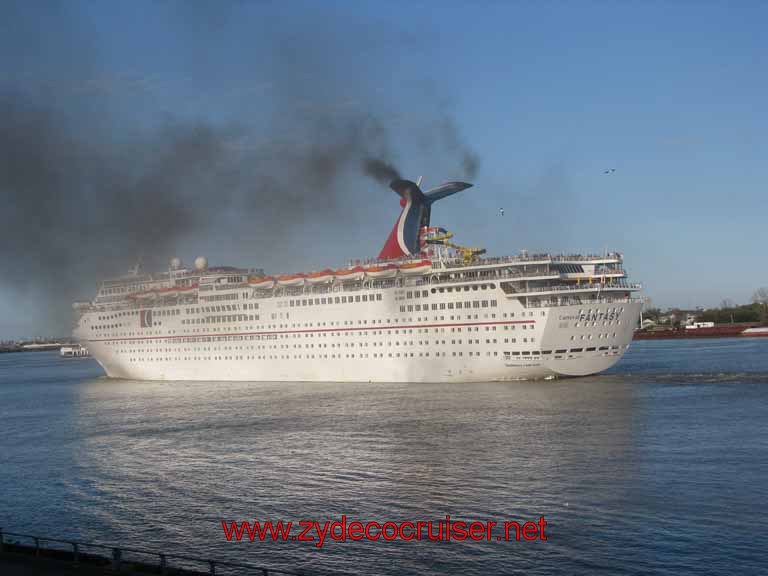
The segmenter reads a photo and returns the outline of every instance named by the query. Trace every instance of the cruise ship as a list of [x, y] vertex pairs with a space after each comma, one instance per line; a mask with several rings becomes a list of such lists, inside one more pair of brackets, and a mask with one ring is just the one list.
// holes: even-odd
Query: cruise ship
[[413, 181], [397, 180], [389, 185], [400, 197], [401, 212], [378, 257], [339, 268], [299, 273], [266, 274], [260, 269], [210, 265], [205, 257], [197, 257], [189, 268], [178, 258], [170, 259], [168, 270], [150, 275], [137, 266], [124, 276], [102, 281], [93, 301], [75, 303], [76, 321], [74, 334], [111, 377], [144, 380], [395, 382], [478, 382], [593, 375], [614, 365], [629, 348], [640, 312], [639, 284], [629, 283], [620, 252], [589, 255], [521, 253], [517, 256], [487, 257], [484, 250], [455, 244], [452, 233], [430, 223], [433, 203], [471, 187], [468, 183], [450, 182], [425, 192]]

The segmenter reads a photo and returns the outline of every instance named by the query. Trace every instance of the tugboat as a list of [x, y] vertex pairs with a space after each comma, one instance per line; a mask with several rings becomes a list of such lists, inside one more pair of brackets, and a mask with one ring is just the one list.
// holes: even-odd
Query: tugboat
[[82, 358], [90, 356], [88, 349], [86, 347], [79, 344], [75, 344], [71, 345], [63, 346], [60, 349], [60, 357], [65, 358]]

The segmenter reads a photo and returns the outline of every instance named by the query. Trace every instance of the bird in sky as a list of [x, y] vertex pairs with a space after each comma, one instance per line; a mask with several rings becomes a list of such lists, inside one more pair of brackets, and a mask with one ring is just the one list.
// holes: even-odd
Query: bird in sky
[[615, 168], [611, 168], [604, 171], [604, 174], [610, 174], [615, 172], [616, 170]]
[[500, 208], [499, 211], [501, 216], [504, 216], [504, 208]]

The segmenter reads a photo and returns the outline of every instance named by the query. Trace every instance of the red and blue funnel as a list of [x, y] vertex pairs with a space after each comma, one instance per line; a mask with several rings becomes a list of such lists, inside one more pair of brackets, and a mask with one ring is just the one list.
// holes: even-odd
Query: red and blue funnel
[[402, 207], [401, 213], [393, 229], [379, 255], [379, 259], [395, 259], [418, 255], [421, 251], [419, 232], [421, 228], [430, 225], [431, 205], [436, 201], [471, 187], [471, 184], [462, 182], [449, 182], [425, 192], [421, 190], [417, 184], [408, 180], [395, 180], [390, 183], [390, 187], [401, 197], [400, 203]]

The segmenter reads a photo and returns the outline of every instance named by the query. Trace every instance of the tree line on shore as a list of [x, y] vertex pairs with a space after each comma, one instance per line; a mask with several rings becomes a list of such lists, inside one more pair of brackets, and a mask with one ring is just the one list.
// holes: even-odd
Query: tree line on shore
[[676, 327], [684, 324], [690, 316], [695, 316], [696, 322], [713, 322], [717, 324], [740, 323], [753, 323], [768, 324], [768, 287], [763, 287], [754, 291], [750, 304], [738, 305], [728, 299], [723, 300], [718, 307], [705, 309], [687, 310], [675, 308], [663, 311], [657, 307], [648, 307], [643, 310], [643, 318], [651, 320], [657, 324], [666, 324]]

